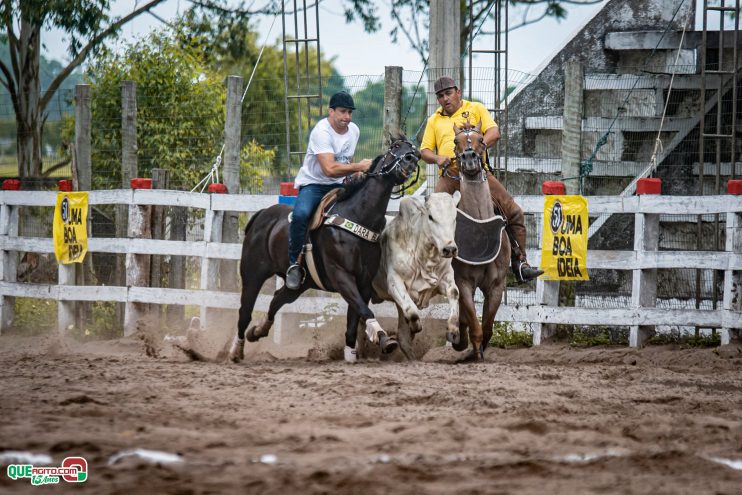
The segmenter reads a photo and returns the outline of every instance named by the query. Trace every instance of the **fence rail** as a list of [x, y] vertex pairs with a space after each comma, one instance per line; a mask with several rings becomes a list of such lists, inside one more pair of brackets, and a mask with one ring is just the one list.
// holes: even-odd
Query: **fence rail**
[[[552, 324], [631, 326], [630, 345], [641, 345], [654, 325], [698, 326], [722, 329], [722, 344], [729, 343], [742, 327], [738, 290], [742, 268], [742, 196], [671, 197], [646, 195], [630, 197], [588, 197], [589, 215], [612, 214], [631, 214], [636, 216], [633, 251], [589, 250], [587, 260], [588, 269], [628, 270], [633, 272], [631, 304], [624, 308], [599, 309], [558, 306], [558, 282], [538, 281], [536, 291], [538, 303], [524, 305], [515, 297], [501, 307], [497, 316], [499, 321], [528, 322], [534, 325], [534, 343], [538, 344], [548, 337]], [[132, 212], [154, 206], [173, 206], [204, 210], [204, 239], [197, 241], [174, 241], [140, 238], [139, 234], [126, 238], [89, 238], [89, 253], [115, 253], [127, 255], [127, 265], [136, 265], [138, 259], [153, 255], [189, 256], [201, 259], [200, 289], [179, 289], [137, 286], [128, 282], [126, 286], [74, 286], [74, 275], [70, 276], [71, 265], [59, 265], [59, 284], [34, 284], [17, 282], [15, 274], [19, 252], [54, 253], [52, 238], [23, 237], [18, 235], [18, 212], [21, 207], [55, 207], [57, 192], [0, 191], [0, 322], [7, 327], [13, 314], [12, 297], [24, 297], [59, 301], [59, 328], [63, 333], [70, 322], [71, 306], [76, 301], [113, 301], [127, 304], [125, 331], [130, 332], [138, 315], [136, 304], [196, 305], [200, 307], [202, 318], [207, 319], [207, 308], [238, 309], [239, 293], [214, 289], [215, 265], [222, 260], [239, 260], [241, 244], [221, 242], [221, 217], [226, 212], [254, 212], [278, 202], [275, 195], [229, 195], [160, 190], [107, 190], [89, 192], [89, 206], [124, 205]], [[656, 269], [693, 269], [720, 270], [724, 272], [723, 304], [717, 309], [664, 309], [656, 307]], [[699, 215], [720, 214], [725, 226], [726, 244], [724, 251], [661, 251], [647, 246], [657, 246], [660, 215]], [[313, 314], [327, 312], [343, 315], [347, 307], [342, 299], [329, 297], [304, 297], [284, 308], [282, 312]], [[544, 197], [522, 196], [515, 198], [526, 214], [539, 215], [543, 212]], [[432, 305], [424, 314], [428, 318], [448, 318], [445, 304]], [[378, 316], [395, 317], [396, 311], [390, 303], [372, 306]], [[270, 296], [261, 294], [256, 305], [256, 311], [267, 311]], [[535, 263], [540, 262], [540, 250], [531, 249], [528, 257]], [[391, 200], [389, 213], [398, 211], [398, 200]]]

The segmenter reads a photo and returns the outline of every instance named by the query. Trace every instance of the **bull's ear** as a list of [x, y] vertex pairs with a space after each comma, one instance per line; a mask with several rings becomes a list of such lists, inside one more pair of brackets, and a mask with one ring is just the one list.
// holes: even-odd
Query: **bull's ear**
[[423, 204], [418, 199], [411, 197], [405, 197], [400, 201], [399, 212], [400, 216], [411, 218], [417, 214], [421, 214], [424, 209]]
[[461, 198], [461, 194], [460, 191], [456, 190], [453, 195], [454, 202], [457, 207], [459, 203]]

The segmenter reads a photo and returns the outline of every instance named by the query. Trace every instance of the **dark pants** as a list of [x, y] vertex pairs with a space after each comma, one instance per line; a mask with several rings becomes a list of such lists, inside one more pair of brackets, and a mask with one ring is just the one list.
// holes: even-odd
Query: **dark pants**
[[322, 198], [330, 191], [340, 186], [340, 184], [321, 185], [319, 184], [310, 184], [301, 187], [298, 196], [294, 205], [289, 231], [289, 259], [291, 265], [295, 264], [306, 240], [308, 224]]
[[[526, 231], [524, 223], [524, 215], [522, 210], [502, 184], [488, 172], [487, 179], [491, 197], [492, 197], [496, 212], [498, 211], [507, 219], [512, 251], [511, 258], [516, 261], [526, 261]], [[445, 176], [441, 176], [435, 188], [435, 192], [447, 192], [451, 195], [455, 191], [460, 189], [460, 182], [449, 177]]]

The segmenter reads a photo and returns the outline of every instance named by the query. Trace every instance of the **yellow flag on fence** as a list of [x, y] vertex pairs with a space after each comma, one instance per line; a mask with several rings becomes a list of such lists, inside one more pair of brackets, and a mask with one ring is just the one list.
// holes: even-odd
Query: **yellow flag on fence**
[[53, 238], [56, 258], [59, 263], [65, 264], [82, 262], [87, 252], [87, 228], [88, 192], [59, 192], [57, 196], [53, 226]]
[[588, 216], [587, 200], [583, 196], [575, 195], [550, 195], [545, 197], [543, 223], [541, 267], [544, 271], [544, 279], [551, 280], [589, 280], [586, 265], [589, 221]]

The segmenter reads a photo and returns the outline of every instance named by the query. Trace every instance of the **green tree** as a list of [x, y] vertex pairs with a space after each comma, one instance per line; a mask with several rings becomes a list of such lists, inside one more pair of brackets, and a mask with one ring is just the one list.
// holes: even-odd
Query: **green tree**
[[[16, 119], [19, 176], [39, 176], [41, 172], [41, 135], [47, 109], [61, 83], [92, 53], [98, 49], [107, 38], [115, 35], [121, 26], [164, 0], [152, 0], [119, 19], [112, 19], [108, 17], [109, 0], [4, 0], [0, 5], [0, 17], [3, 21], [3, 29], [0, 33], [0, 41], [8, 43], [10, 64], [0, 61], [0, 82], [10, 94]], [[42, 94], [40, 79], [40, 58], [42, 29], [62, 29], [69, 41], [69, 52], [72, 59], [56, 76]]]
[[[354, 93], [353, 97], [357, 108], [353, 115], [353, 119], [361, 129], [361, 137], [356, 150], [356, 158], [372, 158], [379, 154], [383, 148], [384, 85], [384, 81], [375, 81], [367, 84], [365, 88]], [[414, 140], [421, 120], [425, 118], [426, 104], [426, 96], [424, 92], [419, 90], [416, 92], [414, 87], [402, 87], [401, 129], [409, 138]]]
[[[272, 163], [273, 174], [289, 176], [296, 172], [297, 158], [294, 156], [294, 168], [290, 171], [285, 168], [288, 161], [286, 150], [286, 116], [283, 53], [281, 45], [268, 45], [262, 48], [257, 34], [250, 24], [229, 10], [216, 11], [209, 2], [206, 6], [197, 4], [185, 12], [176, 28], [177, 36], [181, 45], [198, 47], [205, 55], [204, 62], [210, 68], [225, 76], [231, 74], [243, 75], [245, 84], [250, 84], [245, 95], [242, 113], [242, 143], [253, 141], [273, 151], [275, 158]], [[290, 100], [288, 105], [291, 143], [292, 150], [304, 149], [310, 127], [326, 114], [329, 96], [335, 92], [345, 88], [343, 80], [330, 61], [321, 56], [320, 65], [323, 100], [321, 105], [315, 99], [309, 107], [305, 101]], [[289, 81], [289, 94], [317, 94], [319, 85], [316, 78], [299, 77], [298, 86], [293, 66], [297, 55], [289, 49], [288, 55]], [[311, 48], [307, 54], [302, 49], [298, 54], [298, 59], [302, 65], [302, 73], [317, 74], [317, 51]], [[308, 71], [305, 65], [308, 61]]]
[[355, 152], [355, 158], [373, 158], [381, 152], [383, 144], [384, 89], [384, 80], [369, 83], [362, 89], [353, 94], [356, 109], [353, 113], [353, 121], [358, 125], [361, 132], [361, 136]]
[[171, 183], [175, 186], [193, 187], [209, 171], [223, 141], [225, 90], [223, 79], [209, 72], [204, 65], [201, 57], [202, 53], [197, 47], [184, 47], [174, 41], [169, 32], [155, 32], [148, 37], [130, 45], [121, 54], [105, 50], [92, 62], [85, 75], [86, 81], [91, 85], [92, 107], [93, 188], [117, 186], [121, 183], [121, 81], [132, 80], [137, 84], [137, 140], [138, 175], [149, 176], [152, 168], [163, 168], [170, 171]]

